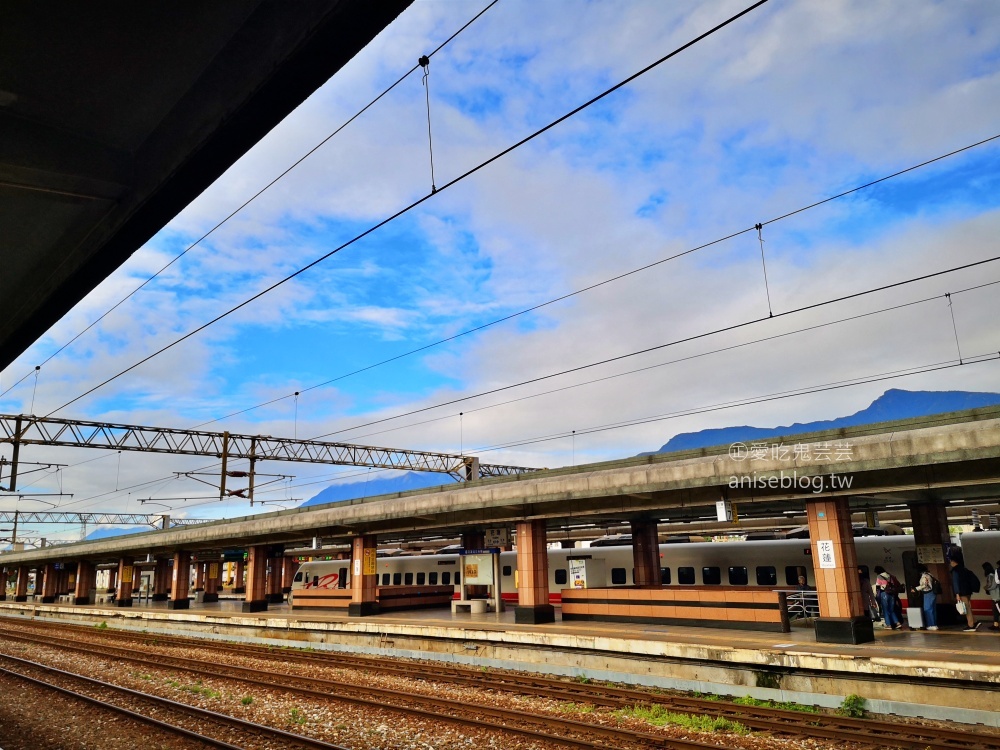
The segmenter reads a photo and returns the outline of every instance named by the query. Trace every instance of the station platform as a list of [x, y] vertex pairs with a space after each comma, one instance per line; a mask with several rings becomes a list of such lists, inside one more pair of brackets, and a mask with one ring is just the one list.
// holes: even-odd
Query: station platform
[[964, 633], [959, 626], [934, 632], [876, 629], [876, 641], [860, 645], [817, 643], [812, 627], [804, 620], [788, 633], [694, 627], [560, 621], [543, 625], [515, 624], [513, 609], [498, 613], [453, 613], [449, 607], [357, 617], [331, 611], [293, 610], [286, 604], [272, 604], [266, 612], [242, 613], [242, 598], [207, 604], [193, 604], [190, 610], [167, 610], [166, 603], [135, 600], [132, 607], [0, 602], [0, 617], [91, 624], [105, 623], [111, 628], [381, 656], [435, 660], [490, 669], [508, 669], [704, 693], [798, 702], [836, 708], [848, 694], [864, 696], [869, 711], [1000, 727], [1000, 634], [984, 622], [976, 633]]

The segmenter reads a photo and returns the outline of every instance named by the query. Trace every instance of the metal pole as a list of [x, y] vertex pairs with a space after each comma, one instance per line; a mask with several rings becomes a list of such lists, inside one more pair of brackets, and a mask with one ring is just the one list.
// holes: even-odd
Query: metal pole
[[12, 492], [16, 491], [16, 486], [18, 459], [19, 454], [22, 420], [22, 416], [18, 416], [15, 421], [15, 428], [13, 438], [13, 442], [10, 483], [8, 491]]
[[256, 438], [251, 439], [251, 445], [249, 461], [248, 494], [251, 506], [253, 506], [255, 478], [255, 464], [257, 459], [255, 455], [256, 449]]
[[220, 499], [224, 498], [226, 494], [226, 480], [227, 472], [228, 452], [229, 434], [227, 430], [223, 434], [223, 443], [221, 459], [222, 462], [221, 467]]

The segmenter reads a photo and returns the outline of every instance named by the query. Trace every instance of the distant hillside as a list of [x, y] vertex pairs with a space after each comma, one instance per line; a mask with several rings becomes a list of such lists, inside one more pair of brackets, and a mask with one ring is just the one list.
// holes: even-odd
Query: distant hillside
[[690, 450], [739, 442], [757, 441], [778, 436], [814, 432], [909, 418], [989, 406], [1000, 405], [1000, 394], [956, 391], [924, 392], [892, 389], [887, 391], [866, 408], [852, 415], [829, 420], [766, 428], [747, 426], [709, 429], [676, 435], [660, 448], [656, 453]]
[[325, 489], [299, 507], [313, 506], [353, 499], [450, 484], [455, 482], [448, 476], [440, 473], [424, 472], [408, 472], [400, 476], [333, 485]]

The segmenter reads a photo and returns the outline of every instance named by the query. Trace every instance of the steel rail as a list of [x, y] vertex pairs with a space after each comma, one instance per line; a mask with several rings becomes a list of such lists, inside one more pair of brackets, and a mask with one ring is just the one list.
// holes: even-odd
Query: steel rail
[[[346, 747], [299, 735], [265, 725], [256, 724], [237, 718], [141, 692], [10, 655], [0, 653], [0, 658], [62, 677], [81, 681], [98, 689], [108, 690], [135, 699], [146, 700], [162, 707], [196, 717], [235, 727], [247, 732], [270, 735], [275, 739], [318, 750], [351, 750]], [[22, 679], [89, 703], [98, 705], [177, 734], [228, 750], [244, 750], [240, 747], [185, 728], [157, 720], [87, 695], [10, 670], [0, 668], [3, 673]]]
[[[484, 674], [477, 670], [441, 665], [430, 667], [417, 663], [396, 667], [369, 657], [322, 653], [299, 654], [246, 644], [236, 646], [214, 642], [209, 646], [202, 639], [174, 636], [156, 636], [128, 633], [128, 637], [141, 640], [155, 640], [162, 646], [172, 642], [180, 646], [204, 648], [274, 660], [366, 669], [417, 679], [446, 680], [474, 686], [529, 693], [562, 700], [583, 701], [609, 707], [657, 704], [682, 712], [724, 716], [753, 728], [782, 733], [803, 734], [801, 724], [808, 722], [809, 736], [871, 743], [873, 736], [900, 748], [943, 750], [971, 748], [978, 750], [1000, 750], [1000, 735], [916, 725], [904, 725], [894, 722], [817, 714], [765, 706], [743, 706], [735, 702], [662, 695], [604, 685], [588, 685], [532, 675], [523, 676], [497, 673]], [[61, 625], [45, 623], [45, 627], [59, 629]]]
[[[136, 656], [134, 650], [118, 647], [96, 649], [82, 646], [78, 642], [51, 636], [27, 636], [22, 633], [5, 633], [5, 637], [106, 658], [111, 651], [124, 661], [153, 668], [174, 668], [218, 679], [231, 679], [265, 688], [285, 690], [316, 699], [348, 702], [367, 707], [396, 711], [430, 720], [451, 722], [487, 731], [512, 733], [551, 744], [580, 748], [609, 749], [608, 740], [613, 741], [623, 750], [635, 748], [653, 748], [669, 750], [738, 750], [730, 746], [683, 740], [596, 724], [565, 719], [547, 714], [532, 714], [478, 704], [462, 703], [413, 693], [283, 673], [276, 673], [183, 657], [158, 655], [155, 660]], [[566, 736], [570, 733], [602, 737], [598, 742], [578, 737]], [[441, 713], [442, 710], [456, 712], [472, 712], [474, 718]], [[519, 721], [550, 730], [542, 731], [516, 726]], [[484, 721], [481, 716], [488, 716], [498, 723]], [[417, 708], [412, 704], [419, 704], [426, 708]], [[376, 700], [363, 696], [377, 696]]]

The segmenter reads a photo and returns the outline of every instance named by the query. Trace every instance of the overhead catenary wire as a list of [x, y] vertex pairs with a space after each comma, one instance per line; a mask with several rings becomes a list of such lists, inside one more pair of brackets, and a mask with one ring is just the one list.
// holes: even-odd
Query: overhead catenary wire
[[[199, 245], [287, 175], [387, 95], [420, 67], [419, 63], [408, 70], [367, 104], [325, 137], [235, 209], [189, 245], [143, 282], [45, 359], [36, 369], [46, 364], [102, 321], [106, 317], [153, 281], [190, 251]], [[495, 5], [500, 0], [493, 0], [432, 51], [421, 58], [428, 60], [452, 41]], [[1, 397], [31, 375], [27, 375], [5, 391], [0, 392]]]
[[805, 305], [764, 317], [755, 317], [746, 320], [641, 349], [514, 383], [412, 410], [390, 417], [382, 418], [321, 435], [311, 439], [318, 439], [420, 413], [496, 393], [622, 360], [715, 335], [748, 327], [764, 322], [778, 319], [826, 306], [862, 297], [963, 270], [977, 267], [1000, 260], [1000, 255], [883, 285], [857, 292]]
[[636, 79], [763, 5], [770, 0], [760, 0], [664, 56], [517, 142], [446, 183], [434, 193], [429, 193], [368, 228], [330, 251], [274, 283], [240, 303], [187, 333], [44, 415], [48, 418], [186, 340], [194, 336], [312, 268], [419, 206], [434, 196], [459, 183], [599, 101]]
[[[948, 360], [899, 371], [893, 371], [832, 383], [781, 392], [730, 402], [616, 423], [575, 431], [576, 435], [591, 434], [647, 424], [733, 408], [845, 388], [960, 367], [989, 362], [1000, 362], [1000, 352], [989, 352], [966, 358], [962, 361], [956, 360]], [[475, 449], [478, 454], [566, 438], [571, 433], [561, 432], [546, 436]]]
[[[518, 311], [427, 344], [301, 389], [296, 393], [304, 393], [324, 387], [348, 378], [478, 332], [557, 303], [649, 270], [658, 266], [728, 241], [756, 229], [759, 233], [763, 226], [775, 223], [833, 201], [984, 145], [1000, 138], [1000, 133], [989, 137], [856, 186], [755, 225], [734, 231], [715, 239], [673, 254]], [[289, 399], [293, 394], [287, 394], [224, 415], [195, 425], [195, 429]], [[768, 290], [768, 306], [771, 313], [770, 299]], [[763, 246], [761, 250], [763, 263]]]
[[[465, 408], [465, 413], [474, 413], [586, 386], [648, 371], [675, 364], [687, 362], [706, 357], [829, 327], [911, 307], [946, 298], [948, 294], [954, 296], [1000, 284], [1000, 280], [980, 284], [944, 294], [938, 294], [911, 301], [812, 325], [781, 333], [750, 340], [662, 362], [576, 383], [490, 404], [481, 407]], [[360, 435], [351, 436], [350, 440], [358, 440], [374, 436], [407, 429], [453, 418], [455, 414], [451, 413], [446, 415]]]

